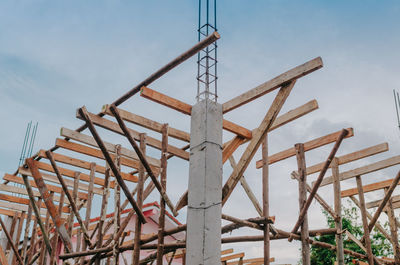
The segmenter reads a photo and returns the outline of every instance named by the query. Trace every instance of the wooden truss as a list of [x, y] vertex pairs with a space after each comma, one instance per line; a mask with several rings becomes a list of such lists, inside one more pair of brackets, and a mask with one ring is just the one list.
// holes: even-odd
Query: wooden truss
[[[82, 107], [77, 110], [76, 117], [84, 122], [80, 128], [74, 130], [63, 127], [51, 150], [40, 150], [13, 174], [5, 174], [0, 189], [0, 200], [1, 228], [7, 238], [6, 248], [0, 247], [0, 264], [54, 264], [60, 260], [74, 264], [99, 264], [104, 260], [118, 264], [185, 264], [185, 239], [178, 236], [186, 230], [186, 224], [168, 225], [187, 205], [187, 190], [174, 205], [167, 191], [167, 166], [170, 159], [174, 157], [183, 161], [190, 160], [190, 133], [185, 131], [131, 112], [119, 106], [135, 94], [189, 116], [193, 106], [150, 88], [152, 83], [172, 69], [218, 39], [220, 35], [216, 32], [163, 67], [115, 101], [103, 106], [97, 115]], [[258, 127], [251, 130], [244, 127], [235, 121], [224, 119], [221, 128], [235, 135], [223, 144], [223, 163], [229, 161], [233, 171], [223, 186], [222, 197], [223, 205], [227, 202], [239, 182], [259, 215], [243, 219], [224, 214], [220, 217], [227, 223], [220, 229], [223, 235], [244, 227], [259, 231], [259, 235], [245, 236], [223, 236], [221, 244], [258, 241], [263, 242], [263, 255], [259, 258], [247, 258], [244, 253], [233, 253], [233, 249], [222, 250], [221, 255], [221, 264], [270, 264], [273, 260], [270, 251], [270, 240], [301, 240], [303, 265], [310, 264], [310, 245], [336, 250], [339, 264], [343, 264], [344, 254], [379, 264], [400, 264], [400, 253], [397, 231], [398, 223], [394, 216], [393, 209], [400, 207], [400, 196], [391, 196], [400, 179], [399, 173], [392, 179], [364, 186], [360, 176], [400, 164], [400, 156], [394, 157], [340, 173], [339, 166], [387, 151], [388, 144], [384, 143], [341, 156], [335, 155], [343, 141], [354, 135], [353, 128], [344, 129], [308, 141], [274, 154], [269, 154], [268, 133], [304, 116], [319, 108], [317, 101], [312, 100], [285, 113], [280, 112], [298, 79], [323, 67], [322, 59], [318, 57], [292, 69], [222, 104], [224, 114], [276, 90], [276, 95]], [[297, 157], [297, 170], [290, 175], [299, 183], [299, 216], [291, 231], [284, 231], [274, 226], [275, 218], [269, 212], [269, 166], [293, 156]], [[361, 210], [366, 237], [359, 239], [341, 229], [341, 200], [349, 196]], [[314, 199], [335, 219], [336, 228], [315, 230], [309, 229], [307, 212]], [[392, 242], [395, 253], [395, 260], [372, 256], [369, 233], [375, 226]], [[256, 162], [256, 167], [262, 170], [262, 197], [260, 202], [248, 184], [245, 176], [246, 170], [259, 149], [263, 157]], [[155, 189], [159, 195], [157, 228], [155, 233], [149, 233], [144, 229], [151, 220], [143, 203]], [[335, 144], [324, 162], [306, 167], [306, 152], [329, 144]], [[318, 193], [319, 188], [333, 183], [334, 205], [333, 209]], [[344, 234], [365, 249], [367, 255], [342, 248]], [[382, 200], [366, 203], [363, 193], [385, 189], [385, 195]], [[318, 241], [312, 238], [324, 234], [336, 234], [336, 246]], [[377, 220], [383, 210], [388, 215], [391, 230], [389, 235]], [[352, 178], [357, 178], [357, 188], [341, 191], [340, 182]], [[318, 173], [317, 179], [311, 186], [307, 181], [307, 175]], [[371, 216], [366, 208], [377, 208], [376, 212]], [[103, 134], [113, 135], [107, 142]], [[113, 208], [112, 214], [107, 214], [107, 208]], [[153, 136], [147, 135], [144, 131], [151, 131]], [[234, 154], [241, 158], [235, 162]], [[326, 176], [330, 169], [332, 176]], [[245, 151], [239, 152], [241, 145]]]

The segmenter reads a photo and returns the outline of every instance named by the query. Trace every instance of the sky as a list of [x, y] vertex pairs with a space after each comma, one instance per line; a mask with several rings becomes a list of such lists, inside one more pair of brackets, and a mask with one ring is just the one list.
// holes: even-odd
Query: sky
[[[218, 42], [218, 101], [222, 103], [292, 68], [321, 55], [324, 64], [323, 68], [298, 80], [281, 113], [297, 107], [313, 99], [318, 101], [319, 109], [271, 133], [269, 137], [270, 154], [292, 147], [295, 143], [303, 142], [349, 127], [354, 128], [355, 136], [345, 140], [339, 150], [338, 156], [388, 141], [390, 148], [388, 152], [345, 165], [340, 170], [345, 171], [399, 154], [399, 137], [392, 90], [399, 89], [400, 35], [398, 29], [400, 18], [400, 1], [323, 1], [255, 0], [251, 1], [218, 0], [218, 28], [221, 38]], [[75, 117], [76, 109], [84, 105], [93, 113], [99, 112], [103, 104], [110, 103], [165, 64], [195, 44], [197, 40], [197, 1], [44, 1], [5, 1], [0, 2], [0, 115], [2, 123], [0, 157], [0, 173], [14, 173], [17, 167], [27, 124], [31, 120], [40, 124], [33, 152], [52, 147], [61, 127], [75, 129], [83, 123]], [[290, 178], [290, 173], [297, 168], [294, 157], [271, 166], [271, 214], [276, 215], [276, 227], [290, 231], [298, 214], [298, 185]], [[196, 60], [191, 58], [149, 87], [190, 104], [195, 104], [196, 86]], [[135, 96], [120, 107], [186, 131], [190, 131], [190, 117]], [[276, 92], [267, 95], [225, 115], [226, 118], [250, 129], [258, 127]], [[168, 192], [175, 203], [187, 187], [188, 164], [174, 157], [168, 165]], [[238, 184], [223, 212], [243, 218], [257, 215]], [[271, 243], [271, 253], [278, 263], [296, 264], [299, 259], [299, 244], [282, 240]], [[261, 172], [255, 168], [255, 163], [261, 156], [259, 151], [244, 174], [256, 194], [261, 200]], [[313, 203], [309, 215], [310, 229], [324, 228], [326, 224], [319, 205]], [[246, 251], [246, 257], [258, 257], [262, 255], [262, 243], [229, 245], [237, 252]], [[399, 166], [362, 177], [365, 184], [394, 177]], [[308, 166], [325, 160], [333, 145], [306, 153]], [[101, 130], [102, 135], [129, 147], [126, 141]], [[320, 188], [327, 200], [332, 203], [332, 187]], [[355, 179], [343, 182], [342, 189], [355, 187]], [[229, 165], [224, 165], [224, 181], [232, 170]], [[367, 194], [367, 201], [379, 198], [380, 193]], [[234, 154], [237, 161], [244, 150], [243, 146]], [[233, 136], [225, 132], [224, 142]], [[149, 200], [159, 200], [154, 192]], [[177, 220], [185, 222], [184, 212]], [[158, 156], [157, 152], [149, 150], [151, 155]], [[180, 147], [184, 144], [172, 142]]]

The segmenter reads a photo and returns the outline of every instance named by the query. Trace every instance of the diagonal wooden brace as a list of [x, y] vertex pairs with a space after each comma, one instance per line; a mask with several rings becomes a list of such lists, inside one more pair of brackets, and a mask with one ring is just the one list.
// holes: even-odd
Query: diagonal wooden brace
[[118, 169], [106, 148], [98, 133], [88, 115], [86, 108], [83, 107], [78, 110], [79, 113], [86, 122], [87, 125], [103, 154], [105, 159], [109, 165], [113, 173], [116, 178], [118, 183], [137, 214], [143, 224], [146, 223], [145, 217], [134, 199], [120, 174]]

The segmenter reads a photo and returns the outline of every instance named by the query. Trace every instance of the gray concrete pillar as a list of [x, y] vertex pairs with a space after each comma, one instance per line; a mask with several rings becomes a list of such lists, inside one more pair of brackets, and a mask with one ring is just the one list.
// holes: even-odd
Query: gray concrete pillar
[[222, 176], [222, 105], [209, 100], [203, 100], [192, 107], [191, 124], [190, 158], [189, 181], [188, 207], [187, 218], [187, 241], [186, 263], [192, 265], [211, 265], [220, 264], [221, 238], [221, 218]]

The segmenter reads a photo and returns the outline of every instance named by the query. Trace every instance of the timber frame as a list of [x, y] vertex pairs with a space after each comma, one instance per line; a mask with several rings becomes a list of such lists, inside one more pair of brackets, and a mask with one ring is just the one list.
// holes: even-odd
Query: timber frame
[[[168, 95], [151, 87], [152, 83], [180, 64], [220, 38], [219, 33], [215, 32], [138, 84], [117, 100], [103, 106], [99, 114], [92, 113], [83, 106], [77, 110], [76, 117], [84, 122], [77, 130], [62, 127], [53, 148], [47, 150], [41, 149], [13, 174], [5, 174], [0, 189], [0, 225], [8, 240], [6, 248], [0, 247], [0, 264], [54, 264], [60, 260], [67, 261], [71, 264], [99, 264], [104, 259], [115, 264], [172, 264], [175, 260], [185, 264], [185, 241], [179, 240], [165, 242], [165, 238], [186, 231], [186, 224], [181, 224], [173, 228], [166, 227], [166, 218], [174, 219], [187, 205], [187, 190], [174, 204], [167, 190], [167, 164], [172, 157], [187, 162], [190, 158], [190, 132], [130, 112], [119, 106], [133, 96], [157, 103], [189, 116], [192, 109], [191, 105]], [[235, 253], [232, 248], [221, 250], [221, 264], [269, 264], [275, 260], [270, 251], [270, 240], [301, 240], [303, 265], [310, 265], [310, 245], [336, 251], [338, 264], [343, 264], [345, 255], [352, 256], [358, 262], [367, 261], [371, 264], [400, 264], [400, 250], [397, 231], [399, 225], [393, 210], [400, 207], [400, 197], [392, 195], [400, 180], [400, 171], [390, 179], [363, 186], [362, 177], [367, 174], [400, 165], [400, 155], [342, 172], [339, 167], [389, 150], [388, 143], [382, 143], [338, 157], [337, 152], [347, 139], [354, 136], [353, 128], [341, 129], [326, 135], [299, 143], [293, 143], [292, 147], [270, 155], [268, 141], [269, 133], [318, 109], [318, 102], [314, 99], [284, 113], [280, 112], [286, 100], [301, 78], [323, 67], [322, 59], [317, 57], [282, 74], [222, 104], [224, 114], [250, 103], [256, 99], [277, 91], [273, 101], [264, 114], [262, 121], [257, 128], [247, 129], [235, 121], [224, 119], [221, 127], [235, 136], [223, 144], [222, 163], [229, 161], [233, 171], [223, 185], [222, 198], [223, 206], [228, 200], [239, 182], [258, 214], [244, 219], [222, 214], [225, 225], [221, 229], [223, 235], [242, 228], [257, 230], [259, 235], [237, 236], [224, 236], [220, 244], [261, 241], [264, 253], [258, 258], [247, 258], [243, 252]], [[270, 212], [269, 183], [272, 179], [269, 173], [269, 166], [294, 156], [298, 164], [290, 176], [299, 183], [299, 216], [291, 231], [283, 231], [275, 226], [275, 217]], [[362, 239], [342, 230], [341, 200], [349, 197], [360, 210], [365, 234]], [[313, 201], [317, 201], [335, 220], [335, 227], [315, 230], [309, 228], [308, 209]], [[154, 234], [144, 234], [142, 228], [148, 221], [143, 206], [146, 200], [155, 189], [159, 197], [159, 208], [158, 231]], [[370, 233], [375, 226], [393, 245], [394, 258], [376, 257], [372, 254]], [[260, 169], [262, 193], [261, 201], [256, 197], [246, 180], [246, 171], [259, 149], [262, 157], [256, 161], [256, 168]], [[306, 153], [330, 144], [334, 144], [325, 161], [311, 166], [306, 166]], [[319, 187], [333, 185], [334, 207], [330, 206], [318, 193]], [[365, 202], [364, 193], [384, 190], [384, 197], [379, 201]], [[359, 253], [343, 248], [345, 238], [355, 241], [366, 253]], [[325, 234], [336, 234], [336, 245], [319, 242], [314, 237]], [[390, 224], [390, 235], [378, 222], [382, 210], [386, 213]], [[356, 179], [357, 187], [341, 191], [341, 181]], [[123, 140], [104, 140], [103, 131]], [[135, 217], [135, 233], [127, 228], [129, 221]], [[309, 185], [307, 175], [318, 174], [316, 181]], [[140, 250], [147, 250], [147, 257], [140, 256]], [[107, 216], [107, 208], [112, 208], [114, 214]], [[2, 221], [5, 217], [12, 221], [8, 225]], [[101, 203], [101, 207], [94, 207], [94, 200]], [[377, 208], [373, 215], [367, 211], [372, 208]], [[77, 238], [77, 245], [73, 245], [72, 238]], [[240, 159], [235, 161], [234, 154]], [[151, 136], [145, 133], [151, 131]]]

